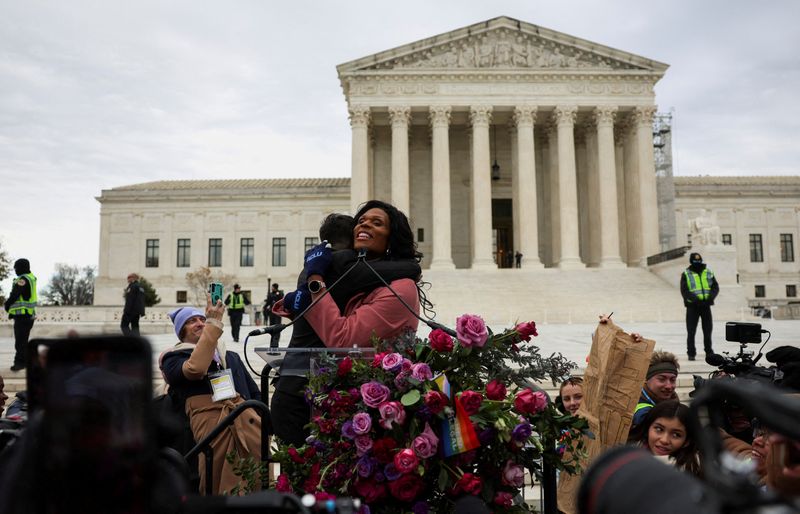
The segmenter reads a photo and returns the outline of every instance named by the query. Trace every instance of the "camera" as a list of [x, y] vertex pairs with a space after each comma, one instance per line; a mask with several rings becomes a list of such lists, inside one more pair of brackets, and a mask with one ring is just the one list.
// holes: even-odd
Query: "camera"
[[[761, 382], [778, 384], [783, 378], [783, 372], [774, 367], [765, 367], [756, 365], [761, 357], [761, 353], [754, 357], [754, 352], [747, 350], [747, 344], [761, 343], [761, 334], [768, 331], [762, 329], [760, 323], [726, 322], [726, 340], [739, 343], [739, 352], [732, 357], [728, 351], [721, 354], [706, 354], [706, 363], [719, 368], [714, 374], [714, 378], [723, 375], [753, 380]], [[703, 386], [707, 380], [695, 375], [694, 379], [695, 391]]]
[[745, 344], [761, 344], [761, 333], [763, 332], [759, 323], [734, 322], [726, 322], [726, 341], [737, 342]]

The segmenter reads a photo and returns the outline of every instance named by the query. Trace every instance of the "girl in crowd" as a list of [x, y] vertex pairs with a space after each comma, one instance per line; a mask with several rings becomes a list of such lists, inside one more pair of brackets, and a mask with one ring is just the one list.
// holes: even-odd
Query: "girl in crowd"
[[[251, 399], [261, 399], [258, 388], [236, 352], [227, 352], [219, 340], [223, 330], [222, 316], [226, 308], [220, 300], [213, 306], [209, 296], [205, 314], [194, 308], [188, 307], [180, 308], [170, 313], [179, 343], [160, 356], [160, 368], [174, 399], [184, 405], [195, 441], [200, 441], [224, 418], [243, 401]], [[221, 494], [239, 484], [241, 478], [235, 475], [233, 464], [227, 462], [226, 455], [233, 452], [243, 459], [251, 455], [256, 461], [261, 459], [261, 417], [252, 409], [248, 409], [226, 430], [221, 433], [211, 445], [213, 452], [213, 487], [211, 491], [204, 491], [206, 479], [205, 459], [200, 459], [199, 468], [201, 489], [206, 494]]]
[[686, 471], [694, 475], [700, 475], [699, 454], [696, 445], [696, 439], [693, 428], [689, 421], [689, 408], [674, 399], [656, 404], [650, 411], [642, 424], [637, 428], [638, 439], [641, 446], [647, 449], [655, 456], [667, 459], [679, 469]]
[[583, 380], [579, 377], [571, 377], [563, 381], [560, 387], [559, 397], [563, 406], [563, 411], [568, 412], [573, 415], [575, 415], [581, 405], [583, 398]]

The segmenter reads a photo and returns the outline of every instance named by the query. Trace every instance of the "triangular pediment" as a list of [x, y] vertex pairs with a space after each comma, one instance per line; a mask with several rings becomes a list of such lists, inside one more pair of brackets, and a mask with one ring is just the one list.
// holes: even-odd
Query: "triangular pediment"
[[501, 17], [412, 43], [340, 65], [338, 69], [340, 76], [355, 72], [371, 72], [411, 70], [427, 71], [511, 70], [552, 71], [640, 71], [661, 74], [668, 68], [666, 64], [507, 17]]

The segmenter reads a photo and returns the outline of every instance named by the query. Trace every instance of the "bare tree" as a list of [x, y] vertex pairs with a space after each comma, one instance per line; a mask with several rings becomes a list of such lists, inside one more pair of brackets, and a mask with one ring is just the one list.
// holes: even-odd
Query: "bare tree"
[[201, 305], [206, 305], [206, 293], [209, 289], [209, 285], [213, 282], [221, 282], [225, 288], [229, 288], [234, 282], [234, 276], [226, 274], [219, 270], [212, 272], [209, 267], [203, 266], [193, 271], [186, 274], [186, 280], [188, 285], [194, 292], [196, 304]]
[[69, 265], [60, 263], [56, 265], [56, 270], [48, 286], [43, 289], [41, 294], [47, 303], [61, 305], [91, 305], [93, 302], [94, 290], [95, 268], [91, 266], [80, 267], [76, 265]]
[[7, 278], [11, 274], [12, 264], [7, 252], [3, 246], [2, 240], [0, 243], [0, 298], [5, 298], [4, 296], [1, 282]]

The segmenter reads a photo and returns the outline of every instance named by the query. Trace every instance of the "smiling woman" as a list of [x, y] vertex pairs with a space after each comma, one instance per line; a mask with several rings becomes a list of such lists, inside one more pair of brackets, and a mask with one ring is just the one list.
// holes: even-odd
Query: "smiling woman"
[[638, 438], [640, 444], [651, 452], [654, 456], [666, 458], [678, 468], [696, 475], [700, 474], [699, 454], [696, 445], [696, 439], [692, 425], [689, 420], [689, 408], [677, 401], [669, 400], [658, 404], [649, 411], [642, 426], [638, 428]]

